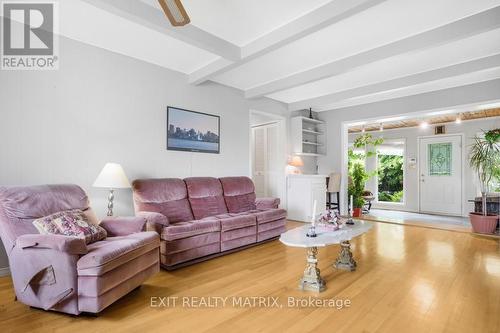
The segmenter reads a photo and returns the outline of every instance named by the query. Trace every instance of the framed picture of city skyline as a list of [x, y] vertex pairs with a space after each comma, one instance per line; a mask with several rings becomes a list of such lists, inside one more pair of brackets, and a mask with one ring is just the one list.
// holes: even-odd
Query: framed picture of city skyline
[[220, 154], [220, 118], [219, 116], [168, 106], [167, 109], [167, 150], [187, 151], [192, 152], [215, 153]]

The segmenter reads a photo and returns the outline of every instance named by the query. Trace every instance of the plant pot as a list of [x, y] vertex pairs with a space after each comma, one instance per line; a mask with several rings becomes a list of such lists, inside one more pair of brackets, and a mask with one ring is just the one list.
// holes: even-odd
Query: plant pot
[[361, 217], [362, 215], [362, 209], [360, 208], [354, 208], [353, 211], [353, 217]]
[[495, 232], [498, 221], [498, 215], [493, 215], [483, 216], [482, 213], [476, 213], [470, 212], [469, 216], [473, 231], [477, 233], [492, 234]]

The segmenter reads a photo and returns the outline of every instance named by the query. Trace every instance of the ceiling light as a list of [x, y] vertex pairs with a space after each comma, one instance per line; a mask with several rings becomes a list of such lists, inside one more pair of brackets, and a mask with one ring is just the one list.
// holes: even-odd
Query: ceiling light
[[420, 128], [425, 129], [429, 126], [428, 122], [426, 121], [424, 121], [420, 123]]
[[461, 124], [462, 120], [460, 115], [457, 115], [457, 117], [455, 121], [456, 124]]

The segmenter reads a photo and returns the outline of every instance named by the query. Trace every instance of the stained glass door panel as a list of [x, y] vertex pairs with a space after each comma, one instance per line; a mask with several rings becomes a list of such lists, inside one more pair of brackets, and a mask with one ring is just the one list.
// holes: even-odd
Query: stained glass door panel
[[428, 159], [429, 166], [428, 167], [429, 176], [450, 176], [452, 173], [452, 145], [451, 141], [446, 143], [439, 143], [429, 144], [428, 147], [429, 156]]

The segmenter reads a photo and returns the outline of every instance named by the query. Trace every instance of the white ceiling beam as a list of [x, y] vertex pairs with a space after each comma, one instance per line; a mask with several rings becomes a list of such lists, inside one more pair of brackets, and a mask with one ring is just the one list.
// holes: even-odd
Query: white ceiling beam
[[147, 27], [154, 30], [192, 45], [232, 61], [238, 61], [241, 57], [241, 48], [236, 45], [198, 28], [191, 24], [181, 27], [173, 27], [168, 20], [160, 8], [156, 9], [138, 0], [81, 0], [101, 9]]
[[292, 111], [304, 109], [311, 107], [314, 108], [320, 108], [343, 100], [389, 91], [395, 89], [402, 88], [461, 75], [493, 68], [500, 67], [500, 54], [493, 55], [461, 63], [423, 72], [368, 85], [354, 88], [296, 102], [289, 104], [289, 110]]
[[215, 73], [234, 64], [235, 62], [228, 60], [224, 58], [218, 58], [218, 59], [203, 67], [191, 73], [188, 78], [189, 83], [196, 85], [200, 84], [204, 82]]
[[254, 87], [245, 91], [246, 98], [255, 98], [279, 91], [284, 90], [347, 72], [364, 65], [390, 57], [398, 55], [441, 45], [500, 27], [500, 5], [490, 9], [422, 33], [369, 50], [349, 57], [338, 60], [304, 71]]
[[263, 36], [243, 47], [242, 48], [242, 58], [238, 61], [229, 63], [225, 66], [218, 67], [211, 64], [192, 73], [189, 77], [189, 82], [193, 84], [200, 84], [214, 77], [239, 66], [249, 61], [286, 45], [340, 21], [363, 11], [386, 0], [350, 0], [348, 1], [333, 1]]
[[337, 121], [353, 120], [353, 116], [358, 119], [387, 117], [394, 116], [395, 109], [398, 115], [423, 111], [451, 109], [461, 106], [488, 103], [498, 100], [500, 88], [500, 79], [494, 79], [488, 81], [444, 89], [410, 96], [400, 97], [388, 100], [379, 101], [367, 104], [338, 108], [334, 108], [323, 111], [328, 114], [335, 115]]

